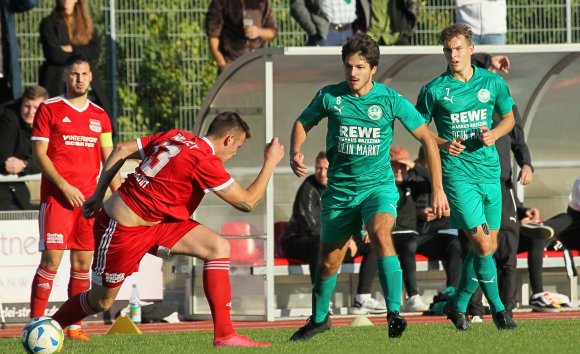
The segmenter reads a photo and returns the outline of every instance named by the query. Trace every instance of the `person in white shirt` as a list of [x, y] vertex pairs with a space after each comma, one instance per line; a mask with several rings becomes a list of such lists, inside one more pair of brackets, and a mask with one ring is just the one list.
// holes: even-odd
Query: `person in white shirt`
[[455, 17], [455, 23], [464, 24], [470, 27], [473, 33], [472, 44], [483, 44], [502, 45], [506, 44], [507, 22], [507, 6], [505, 0], [456, 0]]

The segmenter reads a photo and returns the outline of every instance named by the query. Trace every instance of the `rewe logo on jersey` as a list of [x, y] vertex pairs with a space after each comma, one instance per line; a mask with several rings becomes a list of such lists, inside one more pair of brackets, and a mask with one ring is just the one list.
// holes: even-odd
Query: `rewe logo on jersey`
[[487, 109], [480, 109], [478, 110], [474, 110], [457, 113], [450, 113], [451, 123], [467, 123], [487, 120]]

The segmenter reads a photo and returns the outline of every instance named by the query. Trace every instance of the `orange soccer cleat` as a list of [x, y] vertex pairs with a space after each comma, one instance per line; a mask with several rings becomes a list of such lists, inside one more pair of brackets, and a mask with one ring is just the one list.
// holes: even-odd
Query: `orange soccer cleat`
[[71, 340], [82, 341], [89, 341], [90, 339], [86, 333], [82, 328], [77, 328], [79, 329], [68, 329], [67, 332], [67, 338]]
[[232, 336], [226, 339], [220, 340], [214, 340], [213, 347], [270, 347], [272, 343], [268, 342], [256, 342], [245, 336], [240, 335], [236, 333]]

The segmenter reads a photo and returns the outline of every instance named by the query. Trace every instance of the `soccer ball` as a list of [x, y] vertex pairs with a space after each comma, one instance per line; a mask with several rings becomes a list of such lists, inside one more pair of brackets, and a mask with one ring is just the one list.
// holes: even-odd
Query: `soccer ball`
[[36, 317], [27, 322], [22, 332], [21, 339], [23, 345], [27, 353], [46, 354], [57, 353], [61, 351], [64, 338], [63, 332], [61, 327], [56, 321], [49, 317]]

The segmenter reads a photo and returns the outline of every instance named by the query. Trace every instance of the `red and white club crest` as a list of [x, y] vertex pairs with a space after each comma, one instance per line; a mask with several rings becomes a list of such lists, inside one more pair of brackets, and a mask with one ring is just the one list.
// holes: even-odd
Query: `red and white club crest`
[[89, 119], [89, 126], [90, 130], [95, 131], [93, 132], [101, 133], [102, 129], [101, 123], [99, 120], [93, 119]]

